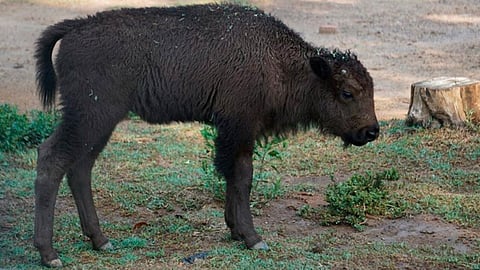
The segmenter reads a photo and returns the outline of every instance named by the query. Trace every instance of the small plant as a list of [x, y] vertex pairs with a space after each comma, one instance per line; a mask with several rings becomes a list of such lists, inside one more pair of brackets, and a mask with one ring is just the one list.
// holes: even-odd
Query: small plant
[[222, 201], [224, 201], [225, 197], [226, 183], [224, 179], [216, 170], [213, 164], [214, 157], [215, 153], [215, 146], [214, 142], [217, 135], [217, 131], [213, 126], [209, 125], [204, 125], [200, 132], [205, 141], [206, 151], [207, 158], [202, 158], [202, 169], [204, 173], [204, 187], [208, 190], [213, 193], [215, 199]]
[[58, 123], [59, 116], [56, 112], [48, 113], [34, 110], [26, 114], [19, 113], [17, 107], [7, 104], [2, 104], [0, 107], [0, 151], [7, 152], [22, 151], [27, 148], [31, 148], [36, 146], [42, 142], [47, 137], [51, 134]]
[[[217, 131], [212, 125], [205, 125], [200, 131], [205, 141], [206, 151], [208, 158], [202, 160], [202, 169], [204, 173], [204, 184], [205, 188], [213, 193], [215, 198], [223, 201], [226, 187], [226, 183], [222, 176], [217, 172], [213, 165], [213, 163], [215, 152], [215, 140], [217, 136]], [[272, 138], [265, 138], [256, 142], [253, 153], [253, 160], [261, 163], [260, 164], [256, 174], [262, 176], [265, 169], [264, 166], [265, 162], [270, 159], [282, 159], [282, 153], [278, 149], [280, 146], [284, 148], [287, 144], [286, 138], [280, 137], [274, 137]], [[276, 180], [270, 186], [271, 190], [264, 190], [259, 193], [263, 194], [267, 199], [270, 198], [272, 199], [282, 193], [281, 183], [280, 180]], [[260, 181], [269, 184], [271, 181], [264, 181], [265, 179], [254, 178], [253, 190], [258, 190]], [[271, 165], [272, 169], [278, 171], [274, 165]]]
[[393, 168], [377, 174], [368, 172], [364, 175], [355, 174], [347, 181], [327, 186], [326, 194], [326, 200], [329, 204], [327, 208], [317, 209], [307, 206], [300, 209], [299, 214], [302, 216], [318, 216], [327, 225], [331, 224], [346, 223], [351, 225], [360, 231], [367, 215], [379, 215], [393, 217], [397, 217], [402, 216], [406, 208], [406, 203], [402, 200], [398, 200], [393, 197], [384, 186], [384, 181], [394, 181], [399, 179], [398, 172]]
[[474, 112], [473, 110], [470, 110], [466, 112], [466, 118], [465, 125], [468, 130], [475, 132], [480, 132], [480, 124], [476, 124], [475, 121], [479, 119], [475, 119]]
[[[269, 159], [275, 159], [282, 160], [282, 153], [277, 149], [281, 148], [285, 148], [287, 145], [287, 140], [283, 137], [275, 136], [271, 138], [265, 138], [256, 142], [254, 149], [254, 160], [260, 161], [260, 167], [258, 171], [263, 173], [265, 161]], [[272, 169], [278, 172], [277, 168], [273, 165], [271, 165]]]

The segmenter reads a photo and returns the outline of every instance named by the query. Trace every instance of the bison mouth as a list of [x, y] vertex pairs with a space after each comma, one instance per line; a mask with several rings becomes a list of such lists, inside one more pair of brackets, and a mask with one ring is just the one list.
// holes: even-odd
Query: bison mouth
[[376, 124], [348, 132], [345, 133], [341, 135], [342, 140], [344, 141], [344, 145], [347, 147], [353, 144], [353, 145], [358, 146], [362, 146], [369, 142], [373, 141], [378, 138], [379, 134], [379, 128], [378, 124]]

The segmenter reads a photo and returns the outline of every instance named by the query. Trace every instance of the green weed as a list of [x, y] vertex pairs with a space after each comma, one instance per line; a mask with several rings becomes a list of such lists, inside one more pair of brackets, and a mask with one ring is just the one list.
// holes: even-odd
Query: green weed
[[55, 112], [49, 113], [38, 111], [32, 111], [27, 114], [20, 113], [16, 107], [8, 104], [2, 104], [0, 107], [0, 152], [5, 151], [22, 151], [28, 148], [35, 147], [51, 134], [58, 123], [59, 119], [59, 114]]
[[200, 132], [200, 133], [204, 140], [205, 146], [205, 154], [202, 159], [201, 167], [204, 174], [202, 179], [204, 184], [205, 189], [209, 190], [213, 194], [214, 198], [221, 201], [225, 201], [226, 182], [219, 172], [215, 169], [213, 161], [215, 157], [215, 140], [217, 136], [217, 131], [213, 126], [209, 125], [204, 125]]
[[479, 119], [474, 119], [474, 112], [475, 111], [471, 110], [467, 112], [466, 113], [466, 117], [465, 126], [470, 130], [474, 132], [480, 132], [480, 123]]
[[397, 217], [402, 216], [406, 208], [406, 202], [393, 197], [385, 187], [384, 181], [394, 181], [400, 179], [397, 170], [393, 168], [380, 173], [376, 173], [368, 172], [364, 175], [354, 174], [351, 178], [344, 182], [336, 183], [327, 187], [325, 194], [326, 200], [329, 204], [327, 208], [313, 209], [306, 207], [301, 208], [300, 215], [308, 217], [313, 214], [319, 215], [325, 225], [343, 223], [349, 224], [358, 229], [361, 230], [367, 215], [372, 215], [392, 217]]

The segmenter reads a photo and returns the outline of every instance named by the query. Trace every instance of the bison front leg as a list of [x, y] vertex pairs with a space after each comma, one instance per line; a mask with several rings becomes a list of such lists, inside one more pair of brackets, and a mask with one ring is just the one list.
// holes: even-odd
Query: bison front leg
[[232, 238], [236, 240], [243, 240], [248, 248], [255, 249], [269, 249], [266, 244], [257, 233], [254, 228], [252, 216], [250, 209], [250, 195], [252, 184], [253, 170], [251, 153], [242, 153], [235, 159], [234, 171], [234, 175], [228, 178], [227, 179], [226, 201], [225, 212], [225, 219], [227, 224], [231, 231]]
[[219, 128], [216, 143], [216, 155], [215, 164], [218, 171], [223, 174], [227, 182], [225, 212], [225, 220], [227, 225], [230, 229], [232, 238], [236, 240], [243, 240], [248, 248], [255, 249], [268, 249], [267, 245], [255, 231], [252, 216], [250, 209], [250, 193], [252, 185], [253, 171], [252, 159], [254, 139], [241, 139], [246, 137], [251, 138], [240, 132], [233, 132], [234, 136], [229, 136], [232, 129], [225, 129]]

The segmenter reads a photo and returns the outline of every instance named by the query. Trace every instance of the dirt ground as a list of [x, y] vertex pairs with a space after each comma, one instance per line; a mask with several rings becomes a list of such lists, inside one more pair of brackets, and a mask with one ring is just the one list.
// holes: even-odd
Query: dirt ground
[[[439, 76], [459, 76], [480, 79], [480, 6], [477, 0], [405, 0], [401, 1], [377, 0], [256, 0], [257, 5], [279, 18], [302, 35], [308, 41], [318, 46], [335, 47], [354, 51], [370, 72], [375, 82], [375, 95], [377, 115], [381, 119], [404, 118], [408, 110], [410, 95], [410, 85], [415, 82]], [[36, 39], [47, 26], [63, 19], [81, 16], [114, 7], [135, 6], [169, 5], [193, 1], [157, 0], [107, 1], [81, 0], [77, 1], [55, 0], [0, 0], [0, 103], [13, 103], [24, 109], [40, 108], [40, 104], [35, 94], [33, 48]], [[478, 238], [478, 232], [466, 230], [455, 225], [446, 223], [428, 215], [398, 220], [370, 220], [366, 232], [352, 235], [350, 229], [345, 228], [344, 233], [354, 237], [388, 241], [405, 241], [411, 244], [419, 243], [435, 245], [444, 244], [453, 246], [455, 250], [468, 252], [470, 248], [468, 240]], [[317, 225], [296, 216], [296, 209], [305, 203], [313, 205], [324, 203], [322, 199], [303, 194], [291, 198], [283, 199], [271, 204], [266, 212], [270, 216], [256, 217], [256, 222], [272, 225], [272, 229], [282, 229], [287, 234], [300, 234], [319, 229]], [[330, 25], [335, 27], [336, 33], [319, 33], [319, 26]]]
[[[279, 18], [299, 33], [308, 41], [318, 46], [335, 47], [354, 51], [369, 70], [375, 82], [375, 95], [377, 114], [380, 119], [404, 118], [408, 110], [410, 95], [410, 85], [415, 82], [439, 76], [462, 76], [480, 80], [480, 7], [477, 0], [404, 0], [400, 5], [397, 1], [381, 0], [255, 0], [255, 4]], [[84, 0], [78, 1], [56, 0], [0, 0], [0, 103], [16, 103], [21, 109], [40, 108], [40, 103], [35, 95], [33, 45], [42, 30], [47, 26], [63, 19], [81, 16], [110, 8], [116, 8], [126, 6], [156, 6], [180, 4], [196, 1], [168, 0], [112, 0], [102, 1]], [[319, 33], [319, 26], [330, 25], [335, 27], [337, 33], [329, 34]]]

